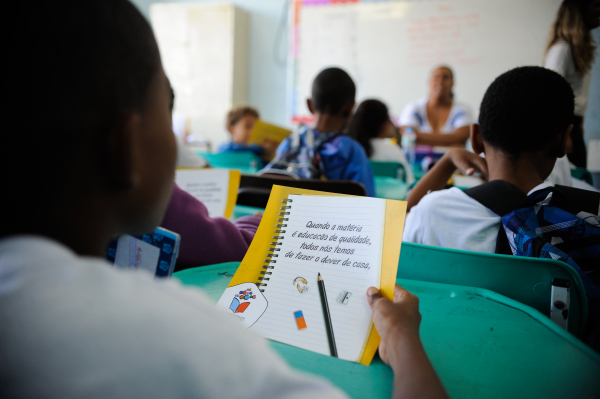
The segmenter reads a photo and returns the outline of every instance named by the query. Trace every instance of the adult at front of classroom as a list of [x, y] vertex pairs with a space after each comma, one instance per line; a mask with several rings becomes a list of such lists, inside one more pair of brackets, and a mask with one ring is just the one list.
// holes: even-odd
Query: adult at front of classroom
[[570, 136], [572, 141], [571, 150], [567, 155], [570, 162], [577, 167], [586, 167], [587, 161], [587, 154], [584, 140], [583, 121], [587, 106], [591, 79], [591, 68], [595, 54], [595, 48], [590, 30], [600, 26], [600, 0], [565, 0], [561, 5], [551, 29], [549, 40], [545, 54], [544, 67], [554, 70], [564, 77], [571, 86], [575, 95], [575, 107], [573, 121], [573, 128]]
[[399, 119], [399, 124], [403, 135], [410, 128], [416, 135], [416, 144], [437, 147], [463, 146], [469, 137], [469, 127], [473, 120], [471, 111], [466, 105], [456, 102], [453, 91], [454, 81], [454, 74], [451, 68], [447, 66], [439, 66], [432, 71], [429, 81], [429, 95], [405, 106]]

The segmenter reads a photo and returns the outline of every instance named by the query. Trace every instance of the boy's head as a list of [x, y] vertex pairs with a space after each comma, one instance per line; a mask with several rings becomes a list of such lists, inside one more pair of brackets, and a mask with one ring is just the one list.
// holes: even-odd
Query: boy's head
[[[31, 233], [53, 236], [69, 245], [75, 240], [85, 241], [87, 236], [115, 235], [126, 232], [134, 234], [153, 229], [160, 221], [170, 196], [176, 153], [169, 112], [170, 91], [168, 81], [163, 71], [157, 46], [149, 24], [134, 6], [126, 0], [101, 0], [80, 2], [41, 3], [32, 9], [25, 7], [17, 16], [32, 42], [28, 44], [28, 58], [19, 60], [21, 67], [30, 71], [23, 90], [28, 96], [24, 108], [30, 113], [21, 130], [10, 137], [1, 161], [6, 170], [14, 170], [5, 186], [11, 194], [11, 212], [3, 212], [0, 235]], [[90, 243], [80, 243], [77, 249], [99, 247]]]
[[[567, 135], [570, 130], [573, 117], [574, 103], [573, 91], [567, 81], [557, 73], [551, 70], [534, 66], [527, 66], [513, 69], [497, 77], [488, 88], [481, 103], [479, 118], [479, 128], [474, 125], [475, 136], [480, 135], [485, 147], [498, 151], [513, 159], [540, 153], [550, 160], [564, 156]], [[473, 147], [477, 152], [481, 146], [476, 136], [472, 137]]]
[[309, 110], [313, 113], [327, 114], [333, 116], [340, 116], [346, 119], [350, 117], [355, 103], [356, 86], [350, 76], [343, 70], [339, 68], [327, 68], [319, 73], [313, 81], [311, 99], [306, 100]]
[[250, 138], [253, 128], [260, 117], [257, 110], [248, 106], [241, 106], [233, 109], [227, 114], [226, 121], [227, 130], [229, 131], [232, 136], [232, 141], [237, 144], [247, 144]]

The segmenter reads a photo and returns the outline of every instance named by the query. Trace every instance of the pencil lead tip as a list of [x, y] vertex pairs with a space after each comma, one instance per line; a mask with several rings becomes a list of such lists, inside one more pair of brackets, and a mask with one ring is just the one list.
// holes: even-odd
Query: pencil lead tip
[[319, 271], [318, 276], [321, 276]]

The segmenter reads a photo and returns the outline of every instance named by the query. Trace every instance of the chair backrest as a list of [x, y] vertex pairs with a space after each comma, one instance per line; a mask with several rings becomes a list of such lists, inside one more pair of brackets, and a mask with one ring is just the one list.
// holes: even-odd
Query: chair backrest
[[399, 174], [399, 169], [403, 170], [402, 171], [402, 181], [406, 182], [406, 172], [403, 165], [399, 162], [383, 161], [369, 161], [374, 175], [376, 177], [385, 177], [398, 178]]
[[593, 185], [593, 178], [591, 173], [585, 168], [573, 168], [575, 169], [571, 169], [571, 176], [580, 180], [584, 181], [589, 184]]
[[261, 208], [266, 208], [269, 196], [273, 185], [277, 185], [342, 194], [361, 196], [366, 196], [366, 189], [361, 183], [354, 181], [321, 180], [315, 179], [290, 180], [289, 178], [280, 178], [269, 176], [262, 176], [248, 175], [242, 174], [236, 204]]
[[550, 315], [551, 282], [555, 278], [570, 280], [569, 332], [581, 337], [587, 320], [587, 299], [581, 278], [571, 266], [563, 262], [553, 260], [471, 252], [402, 242], [398, 271], [399, 278], [483, 288], [493, 291], [537, 309], [546, 316]]
[[253, 168], [257, 170], [261, 165], [261, 159], [254, 152], [239, 151], [241, 152], [232, 152], [216, 153], [196, 152], [196, 154], [206, 159], [212, 167], [231, 168], [240, 168], [244, 169], [249, 168]]

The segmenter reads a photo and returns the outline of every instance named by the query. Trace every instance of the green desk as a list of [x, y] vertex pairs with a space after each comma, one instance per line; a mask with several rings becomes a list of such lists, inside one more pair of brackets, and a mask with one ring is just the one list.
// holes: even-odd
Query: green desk
[[377, 176], [374, 178], [375, 190], [375, 195], [377, 198], [381, 198], [399, 200], [405, 200], [408, 192], [408, 185], [396, 178], [386, 177], [381, 177]]
[[[460, 286], [398, 279], [398, 283], [418, 296], [422, 315], [421, 334], [426, 351], [450, 395], [455, 398], [577, 398], [597, 396], [600, 392], [600, 357], [534, 309], [488, 290]], [[292, 367], [322, 376], [341, 388], [354, 398], [391, 398], [393, 376], [391, 370], [377, 356], [369, 367], [325, 356], [272, 341], [272, 346]], [[216, 302], [220, 297], [237, 268], [238, 262], [184, 270], [173, 275], [185, 284], [199, 286]]]
[[235, 205], [234, 208], [233, 212], [230, 218], [230, 220], [234, 220], [243, 216], [247, 216], [254, 215], [258, 212], [264, 212], [265, 209], [241, 205]]

